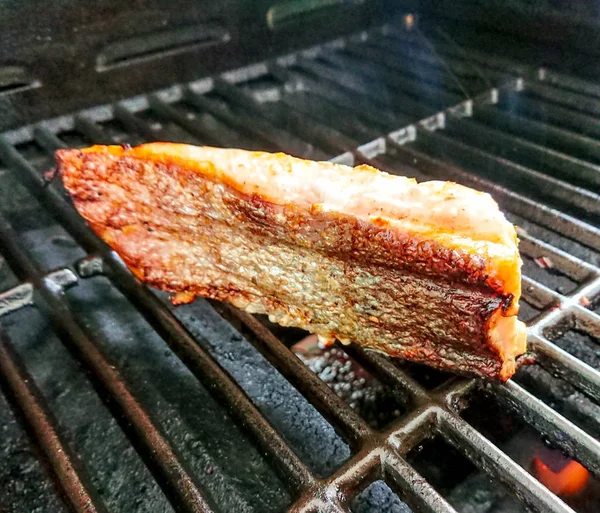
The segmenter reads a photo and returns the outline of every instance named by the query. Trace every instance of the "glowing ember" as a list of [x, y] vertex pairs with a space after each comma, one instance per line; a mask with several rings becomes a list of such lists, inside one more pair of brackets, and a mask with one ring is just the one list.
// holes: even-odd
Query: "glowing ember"
[[587, 484], [589, 479], [589, 474], [588, 470], [576, 461], [570, 460], [560, 471], [555, 471], [545, 464], [538, 456], [533, 457], [533, 464], [536, 476], [542, 484], [555, 494], [561, 496], [572, 496], [577, 494], [583, 490]]

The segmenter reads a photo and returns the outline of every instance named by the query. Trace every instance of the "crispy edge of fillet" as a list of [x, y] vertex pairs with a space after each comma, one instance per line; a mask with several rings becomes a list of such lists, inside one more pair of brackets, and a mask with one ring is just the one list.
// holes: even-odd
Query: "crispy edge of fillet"
[[[57, 159], [62, 179], [77, 208], [98, 235], [116, 250], [135, 273], [150, 285], [176, 293], [175, 302], [188, 302], [198, 295], [223, 300], [252, 312], [267, 313], [279, 324], [299, 326], [329, 339], [352, 340], [395, 356], [505, 380], [515, 372], [515, 358], [525, 351], [525, 327], [516, 317], [520, 295], [520, 262], [514, 228], [504, 218], [489, 195], [447, 182], [422, 182], [394, 176], [363, 166], [356, 168], [293, 158], [286, 155], [161, 143], [155, 143], [127, 149], [116, 146], [57, 151]], [[250, 258], [250, 275], [227, 279], [248, 256], [236, 251], [233, 244], [250, 249], [271, 263], [263, 267]], [[303, 278], [284, 262], [284, 258], [304, 263]], [[306, 272], [306, 262], [316, 261], [326, 273]], [[270, 278], [274, 268], [286, 268], [289, 277]], [[315, 314], [321, 304], [333, 319]], [[294, 280], [304, 291], [314, 289], [314, 298], [293, 287]], [[371, 310], [360, 303], [370, 302]]]

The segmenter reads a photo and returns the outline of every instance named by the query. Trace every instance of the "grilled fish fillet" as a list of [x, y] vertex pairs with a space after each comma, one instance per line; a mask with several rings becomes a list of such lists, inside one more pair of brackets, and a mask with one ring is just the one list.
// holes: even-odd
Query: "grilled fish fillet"
[[418, 183], [413, 179], [391, 175], [367, 166], [353, 167], [298, 159], [286, 155], [155, 142], [132, 148], [105, 146], [56, 151], [58, 170], [76, 208], [96, 233], [114, 249], [139, 278], [150, 285], [174, 293], [173, 303], [191, 302], [197, 295], [228, 302], [248, 312], [266, 314], [280, 325], [301, 327], [328, 341], [354, 342], [393, 356], [459, 372], [505, 381], [515, 372], [515, 360], [526, 348], [525, 326], [518, 319], [521, 277], [516, 232], [489, 195], [449, 182], [434, 181]]

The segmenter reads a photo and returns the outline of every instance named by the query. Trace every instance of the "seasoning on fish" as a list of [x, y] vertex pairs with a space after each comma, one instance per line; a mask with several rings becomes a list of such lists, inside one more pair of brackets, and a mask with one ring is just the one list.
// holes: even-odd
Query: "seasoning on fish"
[[77, 209], [94, 231], [121, 256], [136, 276], [151, 286], [172, 292], [174, 303], [188, 303], [198, 296], [226, 301], [249, 312], [266, 314], [280, 325], [300, 327], [318, 335], [321, 340], [351, 342], [397, 357], [457, 372], [506, 381], [515, 371], [517, 357], [526, 351], [525, 325], [517, 319], [521, 289], [521, 267], [516, 232], [489, 195], [451, 182], [433, 181], [418, 183], [413, 179], [388, 174], [365, 165], [354, 167], [299, 159], [287, 155], [154, 142], [136, 147], [104, 146], [56, 151], [59, 173]]

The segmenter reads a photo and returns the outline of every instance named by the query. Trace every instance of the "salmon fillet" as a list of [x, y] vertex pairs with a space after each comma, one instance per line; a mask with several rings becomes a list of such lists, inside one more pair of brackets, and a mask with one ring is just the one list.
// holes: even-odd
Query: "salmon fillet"
[[59, 172], [76, 208], [95, 232], [113, 248], [142, 282], [173, 293], [173, 303], [186, 303], [198, 296], [226, 301], [251, 313], [268, 314], [271, 321], [317, 333], [322, 341], [352, 342], [396, 357], [462, 373], [506, 381], [515, 372], [515, 359], [526, 350], [525, 326], [517, 319], [521, 281], [516, 232], [489, 195], [449, 182], [434, 181], [418, 183], [413, 179], [391, 175], [367, 166], [351, 167], [323, 162], [313, 162], [279, 154], [154, 142], [133, 148], [104, 146], [56, 151]]

